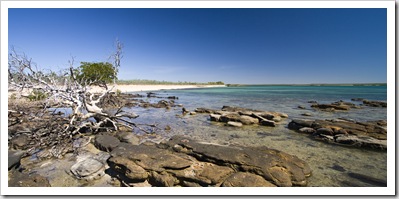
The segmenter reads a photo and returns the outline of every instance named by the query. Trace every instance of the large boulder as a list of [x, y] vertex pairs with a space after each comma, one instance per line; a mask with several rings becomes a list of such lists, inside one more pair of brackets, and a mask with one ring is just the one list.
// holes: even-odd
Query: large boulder
[[70, 170], [73, 175], [78, 179], [83, 179], [89, 181], [101, 178], [105, 173], [105, 165], [99, 161], [93, 158], [87, 158], [85, 159], [80, 161], [76, 163], [72, 166]]
[[179, 182], [176, 178], [169, 173], [165, 172], [160, 172], [160, 173], [153, 171], [150, 174], [149, 183], [154, 186], [163, 187], [171, 187], [175, 185]]
[[211, 114], [209, 115], [210, 117], [210, 121], [214, 121], [219, 122], [221, 115], [217, 114]]
[[237, 127], [241, 127], [244, 125], [240, 122], [238, 122], [228, 121], [227, 124], [228, 126]]
[[97, 148], [103, 151], [109, 152], [111, 151], [115, 148], [120, 144], [120, 140], [112, 136], [108, 135], [98, 135], [95, 137], [95, 141], [94, 143]]
[[262, 177], [261, 176], [250, 173], [244, 172], [238, 172], [231, 175], [223, 182], [222, 187], [275, 187], [277, 186], [273, 184], [266, 180]]
[[10, 151], [9, 149], [8, 154], [8, 170], [13, 169], [11, 168], [17, 167], [20, 163], [21, 157], [22, 159], [23, 154], [25, 154], [25, 152], [23, 151]]
[[115, 170], [116, 171], [124, 175], [129, 179], [133, 181], [145, 181], [148, 177], [148, 172], [144, 169], [136, 164], [134, 161], [129, 159], [125, 157], [113, 157], [109, 159], [109, 163], [110, 167], [114, 168]]
[[219, 120], [221, 122], [227, 123], [227, 122], [231, 121], [236, 122], [240, 122], [240, 115], [238, 113], [234, 112], [230, 112], [226, 113], [222, 115], [221, 116]]
[[116, 137], [122, 142], [129, 143], [135, 145], [139, 145], [140, 141], [140, 138], [135, 135], [131, 132], [123, 131], [116, 133]]
[[110, 153], [112, 157], [124, 157], [134, 161], [138, 165], [147, 170], [151, 170], [159, 172], [164, 171], [167, 169], [180, 169], [190, 167], [191, 163], [190, 159], [185, 155], [182, 157], [182, 154], [179, 155], [171, 153], [170, 151], [161, 149], [156, 147], [152, 145], [136, 145], [138, 146], [122, 143]]
[[180, 179], [183, 179], [190, 182], [194, 182], [200, 185], [204, 186], [220, 184], [223, 180], [227, 178], [230, 174], [234, 172], [234, 170], [228, 167], [224, 166], [220, 166], [209, 162], [205, 162], [193, 161], [193, 162], [190, 167], [186, 168], [182, 170], [171, 170], [170, 173], [171, 173], [175, 176]]
[[11, 146], [14, 149], [23, 149], [27, 148], [25, 147], [29, 142], [30, 141], [28, 136], [26, 134], [23, 134], [19, 135], [15, 137], [14, 137], [10, 140]]
[[106, 152], [102, 152], [102, 151], [96, 154], [93, 153], [88, 151], [83, 150], [79, 152], [79, 153], [76, 157], [76, 163], [71, 166], [70, 171], [70, 172], [75, 178], [84, 180], [89, 181], [96, 180], [100, 178], [105, 175], [106, 164], [108, 159], [110, 158], [110, 154]]
[[198, 113], [212, 113], [210, 114], [215, 113], [215, 110], [210, 109], [206, 108], [196, 108], [194, 111]]
[[239, 117], [239, 121], [243, 124], [246, 125], [255, 124], [259, 123], [259, 120], [256, 118], [244, 115], [242, 115]]
[[261, 120], [260, 123], [260, 124], [264, 126], [268, 126], [275, 127], [276, 125], [276, 123], [275, 122], [270, 120], [264, 119], [265, 120]]

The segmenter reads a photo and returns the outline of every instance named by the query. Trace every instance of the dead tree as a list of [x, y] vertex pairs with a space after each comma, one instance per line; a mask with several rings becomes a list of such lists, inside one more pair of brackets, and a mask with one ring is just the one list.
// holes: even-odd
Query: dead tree
[[117, 38], [115, 44], [116, 49], [115, 53], [111, 56], [114, 60], [114, 78], [113, 82], [115, 85], [116, 81], [117, 73], [119, 72], [120, 62], [123, 57], [122, 52], [123, 45]]
[[[73, 58], [69, 63], [69, 68], [63, 72], [61, 78], [58, 78], [38, 70], [36, 64], [24, 54], [18, 54], [13, 48], [9, 55], [8, 70], [9, 74], [8, 85], [21, 91], [25, 89], [29, 89], [38, 90], [44, 93], [47, 97], [46, 102], [48, 108], [53, 104], [60, 104], [64, 107], [72, 108], [72, 113], [70, 116], [69, 125], [66, 126], [63, 133], [67, 132], [72, 136], [78, 133], [83, 129], [89, 129], [93, 132], [96, 132], [105, 125], [111, 125], [113, 129], [117, 130], [119, 124], [134, 129], [137, 125], [129, 120], [139, 116], [134, 114], [123, 112], [121, 108], [117, 109], [116, 113], [112, 114], [104, 110], [99, 104], [102, 99], [109, 94], [113, 88], [103, 88], [102, 93], [91, 93], [88, 88], [94, 82], [88, 81], [83, 83], [77, 80], [73, 63]], [[120, 58], [120, 53], [114, 56]], [[98, 120], [93, 120], [94, 117]], [[120, 45], [118, 41], [118, 46]]]

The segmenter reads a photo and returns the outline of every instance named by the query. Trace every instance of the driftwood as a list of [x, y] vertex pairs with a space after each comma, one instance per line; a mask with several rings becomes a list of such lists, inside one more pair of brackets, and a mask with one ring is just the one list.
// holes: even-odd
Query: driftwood
[[[9, 78], [8, 80], [9, 88], [14, 89], [21, 93], [26, 89], [34, 90], [43, 93], [45, 97], [44, 101], [43, 110], [47, 110], [55, 105], [66, 108], [71, 108], [72, 112], [66, 124], [62, 125], [63, 129], [59, 134], [66, 134], [71, 137], [84, 131], [90, 130], [92, 132], [96, 132], [105, 127], [116, 131], [120, 125], [133, 129], [140, 127], [129, 119], [138, 118], [138, 115], [124, 112], [122, 110], [123, 105], [119, 104], [115, 113], [111, 113], [105, 110], [102, 105], [106, 104], [105, 100], [111, 99], [113, 87], [109, 87], [103, 83], [103, 90], [99, 93], [93, 93], [89, 91], [88, 87], [94, 83], [99, 83], [94, 81], [79, 82], [76, 78], [75, 70], [73, 64], [73, 59], [69, 63], [69, 68], [58, 75], [51, 71], [46, 73], [38, 69], [35, 63], [25, 55], [20, 55], [12, 48], [9, 58], [8, 66]], [[20, 110], [9, 110], [10, 113], [18, 112]], [[14, 120], [10, 125], [20, 122]], [[115, 57], [120, 60], [120, 55]]]

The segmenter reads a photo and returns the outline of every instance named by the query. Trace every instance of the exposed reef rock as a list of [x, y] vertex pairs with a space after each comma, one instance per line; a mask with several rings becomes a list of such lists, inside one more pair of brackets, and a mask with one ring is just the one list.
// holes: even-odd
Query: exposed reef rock
[[376, 107], [387, 107], [387, 102], [383, 101], [377, 101], [369, 100], [361, 98], [353, 98], [350, 100], [355, 101], [360, 101], [364, 104], [363, 105], [367, 106]]
[[345, 102], [341, 100], [340, 101], [334, 102], [330, 104], [322, 104], [314, 103], [310, 106], [313, 108], [320, 110], [333, 112], [334, 111], [347, 111], [353, 108], [361, 108], [360, 106], [356, 105], [353, 103], [349, 102]]
[[245, 147], [220, 145], [200, 142], [181, 136], [174, 136], [170, 140], [157, 145], [153, 144], [149, 144], [133, 145], [125, 143], [120, 143], [111, 153], [111, 157], [108, 161], [110, 168], [117, 172], [117, 178], [124, 181], [124, 184], [148, 182], [153, 186], [306, 186], [307, 182], [307, 178], [311, 173], [309, 166], [303, 161], [296, 157], [282, 152], [264, 147]]
[[[308, 102], [312, 104], [311, 107], [317, 110], [327, 111], [331, 112], [338, 111], [347, 111], [351, 109], [357, 109], [361, 108], [365, 106], [376, 107], [387, 107], [387, 102], [381, 101], [374, 101], [368, 100], [361, 98], [353, 98], [352, 101], [360, 101], [363, 103], [361, 104], [355, 104], [350, 102], [346, 102], [342, 100], [328, 104], [319, 104], [315, 101], [310, 101]], [[299, 106], [302, 107], [304, 106]]]
[[333, 143], [359, 147], [386, 149], [387, 147], [387, 131], [386, 126], [387, 124], [385, 120], [374, 121], [364, 122], [359, 122], [341, 119], [323, 120], [310, 120], [294, 119], [288, 124], [288, 128], [299, 132], [311, 134], [314, 138], [322, 140]]
[[201, 113], [210, 113], [210, 120], [212, 121], [225, 123], [229, 126], [240, 127], [244, 125], [260, 124], [259, 125], [275, 127], [278, 123], [282, 121], [283, 118], [287, 118], [288, 116], [287, 114], [278, 112], [273, 112], [256, 110], [243, 108], [239, 107], [223, 106], [221, 110], [215, 110], [204, 108], [197, 108], [194, 112]]

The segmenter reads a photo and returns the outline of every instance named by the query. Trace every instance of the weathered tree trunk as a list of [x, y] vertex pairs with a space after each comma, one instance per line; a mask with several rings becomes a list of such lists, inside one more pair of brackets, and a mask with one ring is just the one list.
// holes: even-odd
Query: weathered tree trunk
[[[8, 69], [9, 73], [9, 88], [13, 87], [21, 91], [27, 88], [40, 91], [46, 96], [46, 107], [49, 107], [53, 103], [61, 104], [65, 107], [71, 108], [73, 112], [70, 118], [69, 124], [64, 131], [73, 135], [77, 133], [83, 128], [88, 128], [95, 132], [102, 126], [112, 124], [113, 129], [117, 130], [118, 128], [117, 123], [132, 128], [136, 127], [136, 124], [126, 119], [127, 118], [135, 118], [139, 116], [133, 114], [123, 114], [120, 108], [114, 115], [104, 111], [103, 107], [98, 104], [103, 98], [111, 94], [110, 91], [114, 88], [105, 86], [103, 92], [96, 94], [90, 92], [88, 88], [93, 82], [88, 82], [82, 83], [77, 80], [74, 73], [73, 60], [70, 63], [69, 69], [64, 72], [62, 76], [58, 77], [49, 75], [55, 73], [45, 73], [37, 69], [36, 65], [25, 55], [19, 55], [13, 49], [9, 55]], [[118, 41], [118, 50], [115, 56], [116, 60], [116, 66], [119, 66], [121, 55], [121, 45]], [[96, 118], [100, 120], [94, 122], [89, 118]]]

